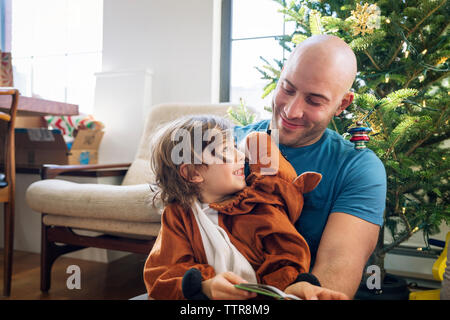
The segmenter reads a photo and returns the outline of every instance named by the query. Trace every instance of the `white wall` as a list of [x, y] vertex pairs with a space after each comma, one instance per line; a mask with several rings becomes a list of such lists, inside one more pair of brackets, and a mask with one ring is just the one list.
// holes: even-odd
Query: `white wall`
[[[104, 0], [104, 22], [103, 57], [102, 72], [97, 78], [96, 100], [93, 114], [106, 124], [106, 133], [102, 142], [99, 157], [102, 163], [125, 162], [133, 160], [142, 130], [146, 113], [152, 105], [171, 102], [204, 103], [213, 102], [213, 92], [218, 86], [212, 84], [213, 74], [217, 83], [217, 65], [218, 59], [213, 59], [213, 51], [218, 54], [214, 47], [218, 42], [214, 35], [215, 31], [213, 17], [217, 16], [217, 5], [221, 1], [207, 0], [134, 0], [130, 1], [116, 0]], [[146, 77], [139, 76], [145, 72]], [[127, 75], [122, 78], [120, 74]]]
[[129, 1], [117, 0], [104, 0], [104, 7], [103, 72], [125, 69], [149, 69], [153, 71], [153, 92], [152, 97], [153, 103], [172, 102], [211, 102], [211, 89], [213, 38], [213, 0], [133, 0]]

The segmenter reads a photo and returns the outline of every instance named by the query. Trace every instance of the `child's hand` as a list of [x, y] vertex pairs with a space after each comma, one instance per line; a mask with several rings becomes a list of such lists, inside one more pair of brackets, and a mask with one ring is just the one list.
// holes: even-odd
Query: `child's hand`
[[304, 282], [299, 282], [292, 285], [286, 288], [285, 292], [289, 294], [293, 294], [304, 300], [349, 300], [348, 296], [343, 293], [311, 284], [303, 281]]
[[205, 295], [214, 300], [243, 300], [251, 298], [256, 297], [256, 293], [245, 291], [234, 287], [235, 283], [236, 284], [248, 282], [237, 275], [231, 272], [223, 272], [208, 280], [202, 282], [202, 288]]

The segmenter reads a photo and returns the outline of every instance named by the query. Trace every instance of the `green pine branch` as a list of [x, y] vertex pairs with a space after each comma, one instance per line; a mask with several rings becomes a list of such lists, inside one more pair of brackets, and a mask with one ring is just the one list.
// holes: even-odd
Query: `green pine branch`
[[239, 106], [235, 107], [229, 107], [227, 111], [227, 115], [229, 119], [230, 119], [236, 124], [240, 126], [245, 126], [250, 124], [254, 122], [256, 117], [256, 115], [247, 108], [242, 98], [241, 97]]
[[[366, 3], [354, 0], [307, 1], [303, 0], [274, 0], [281, 5], [280, 11], [287, 21], [294, 21], [297, 27], [292, 34], [278, 38], [281, 47], [289, 51], [313, 34], [332, 34], [340, 37], [352, 47], [357, 57], [359, 71], [354, 85], [355, 97], [352, 105], [347, 108], [346, 113], [332, 120], [329, 127], [342, 134], [358, 119], [377, 127], [377, 132], [372, 134], [368, 146], [378, 155], [385, 165], [388, 182], [385, 221], [386, 228], [392, 232], [394, 241], [385, 247], [377, 248], [375, 255], [382, 255], [406, 240], [418, 230], [423, 230], [425, 239], [437, 230], [441, 222], [450, 222], [450, 188], [448, 184], [450, 168], [450, 149], [442, 146], [444, 141], [450, 138], [449, 111], [447, 107], [450, 103], [449, 70], [450, 45], [448, 33], [450, 6], [446, 0], [400, 1], [381, 0], [377, 2], [381, 12], [379, 28], [375, 28], [372, 33], [355, 34], [355, 18], [350, 18], [357, 5]], [[267, 96], [275, 89], [284, 61], [279, 64], [265, 62], [265, 67], [258, 68], [266, 83], [262, 96]], [[368, 0], [369, 5], [376, 2]]]

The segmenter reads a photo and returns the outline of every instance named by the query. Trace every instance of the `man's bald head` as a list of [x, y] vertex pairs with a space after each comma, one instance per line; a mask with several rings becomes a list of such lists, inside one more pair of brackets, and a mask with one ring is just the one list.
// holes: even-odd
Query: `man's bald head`
[[298, 45], [292, 53], [284, 67], [273, 96], [272, 107], [273, 111], [272, 128], [279, 128], [280, 143], [294, 147], [306, 146], [314, 143], [320, 139], [333, 117], [341, 114], [353, 101], [354, 95], [350, 90], [356, 77], [356, 58], [350, 47], [338, 37], [326, 35], [317, 35], [309, 38]]
[[349, 91], [356, 77], [357, 67], [357, 61], [354, 53], [347, 43], [338, 37], [329, 35], [315, 35], [301, 42], [293, 51], [286, 64], [286, 68], [299, 65], [320, 66], [318, 69], [326, 69], [331, 70], [339, 74], [340, 82], [344, 90]]

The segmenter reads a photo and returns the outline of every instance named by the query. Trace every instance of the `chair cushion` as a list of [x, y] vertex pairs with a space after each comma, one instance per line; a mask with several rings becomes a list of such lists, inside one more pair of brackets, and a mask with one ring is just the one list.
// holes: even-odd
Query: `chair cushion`
[[29, 206], [34, 210], [38, 212], [66, 216], [110, 220], [135, 222], [156, 223], [160, 223], [162, 209], [158, 200], [156, 203], [157, 207], [153, 208], [152, 201], [153, 194], [148, 184], [143, 184], [127, 186], [100, 184], [86, 184], [76, 183], [58, 179], [48, 179], [35, 182], [28, 187], [26, 194], [26, 200]]
[[[70, 217], [58, 215], [45, 215], [43, 218], [43, 224], [50, 226], [59, 226], [70, 227], [75, 229], [95, 231], [97, 232], [132, 238], [143, 239], [149, 239], [158, 235], [161, 225], [160, 223], [150, 223], [134, 222], [113, 220], [97, 219], [90, 218]], [[77, 230], [73, 230], [77, 233]]]
[[128, 169], [126, 174], [122, 182], [122, 185], [132, 185], [150, 183], [155, 183], [155, 177], [154, 173], [150, 170], [150, 160], [147, 160], [138, 158], [133, 161], [131, 165]]

